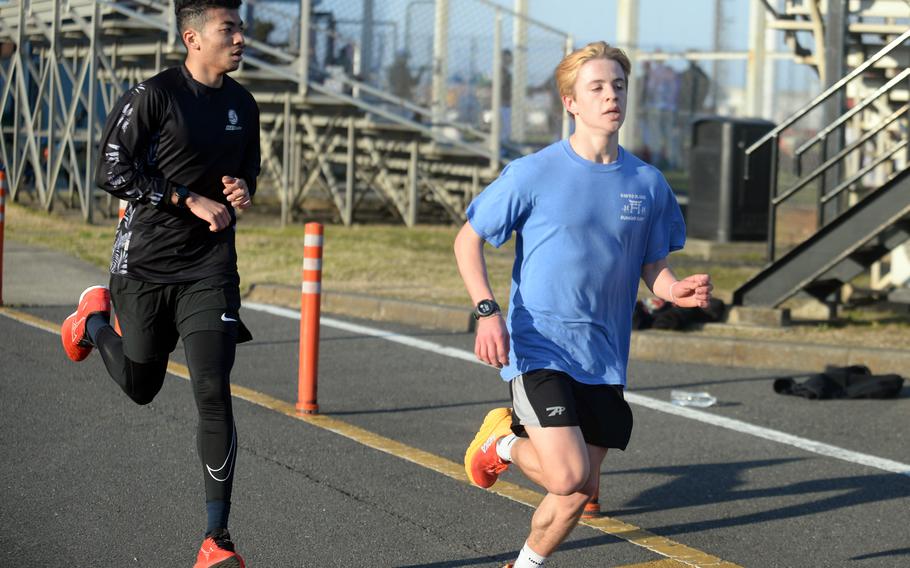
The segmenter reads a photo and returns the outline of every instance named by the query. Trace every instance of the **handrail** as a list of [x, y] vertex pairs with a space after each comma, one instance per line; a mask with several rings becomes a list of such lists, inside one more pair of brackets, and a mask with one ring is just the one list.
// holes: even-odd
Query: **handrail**
[[[426, 108], [396, 96], [392, 95], [385, 91], [359, 81], [345, 74], [338, 77], [341, 81], [366, 92], [383, 100], [403, 107], [425, 116], [430, 116], [432, 113], [432, 109]], [[484, 139], [488, 137], [488, 133], [478, 130], [470, 125], [457, 123], [449, 121], [438, 121], [433, 123], [433, 126], [446, 126], [455, 128], [478, 138]]]
[[832, 199], [841, 193], [848, 187], [877, 167], [896, 153], [908, 145], [908, 139], [904, 140], [892, 148], [885, 152], [855, 174], [840, 184], [833, 190], [820, 197], [820, 203], [823, 205], [827, 203]]
[[809, 174], [797, 182], [797, 184], [790, 189], [771, 200], [774, 205], [778, 205], [803, 188], [820, 175], [851, 152], [859, 147], [885, 129], [902, 115], [910, 109], [910, 103], [905, 103], [903, 106], [894, 112], [885, 119], [873, 130], [871, 130], [855, 141], [841, 150], [834, 156], [824, 162]]
[[350, 96], [332, 91], [317, 83], [310, 82], [308, 87], [321, 94], [341, 100], [370, 113], [376, 114], [397, 123], [404, 125], [421, 132], [430, 138], [441, 143], [457, 146], [481, 157], [489, 157], [489, 151], [484, 148], [455, 139], [439, 135], [431, 128], [386, 110]]
[[831, 96], [849, 82], [864, 72], [902, 43], [910, 38], [910, 29], [908, 29], [859, 66], [836, 82], [774, 129], [767, 133], [746, 149], [744, 153], [747, 157], [773, 137], [777, 136], [784, 130], [789, 127]]
[[491, 8], [501, 11], [514, 17], [517, 17], [544, 29], [552, 33], [566, 37], [570, 35], [570, 34], [534, 18], [530, 17], [525, 14], [521, 14], [505, 6], [490, 0], [476, 0], [479, 2], [486, 5]]
[[907, 68], [880, 87], [861, 102], [853, 107], [800, 146], [795, 151], [796, 157], [800, 156], [815, 144], [824, 139], [832, 132], [856, 114], [860, 112], [870, 105], [883, 94], [887, 92], [895, 85], [910, 75], [910, 68]]

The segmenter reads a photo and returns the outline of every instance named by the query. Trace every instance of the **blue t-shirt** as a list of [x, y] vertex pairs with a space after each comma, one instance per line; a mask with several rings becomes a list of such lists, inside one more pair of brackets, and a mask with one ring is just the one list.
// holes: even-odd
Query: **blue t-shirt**
[[685, 224], [676, 199], [660, 171], [620, 148], [617, 161], [601, 165], [578, 156], [566, 139], [509, 164], [498, 177], [470, 204], [466, 215], [473, 229], [485, 240], [498, 248], [516, 232], [516, 250], [507, 323], [510, 334], [510, 363], [500, 371], [506, 381], [533, 369], [561, 370], [584, 384], [625, 384], [631, 334], [631, 321], [643, 265], [662, 259], [685, 244]]

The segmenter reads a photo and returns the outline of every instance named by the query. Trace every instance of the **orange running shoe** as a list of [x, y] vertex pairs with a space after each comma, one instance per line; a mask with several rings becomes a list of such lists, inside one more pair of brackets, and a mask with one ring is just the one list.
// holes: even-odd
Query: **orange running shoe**
[[83, 291], [79, 299], [77, 310], [65, 319], [61, 327], [61, 338], [64, 349], [68, 357], [74, 361], [82, 361], [89, 355], [93, 347], [86, 334], [86, 322], [88, 317], [96, 313], [101, 313], [109, 316], [111, 309], [111, 305], [109, 289], [105, 286], [92, 286]]
[[230, 538], [229, 532], [225, 529], [217, 529], [206, 536], [198, 553], [196, 562], [193, 568], [245, 568], [245, 564], [242, 558], [236, 551], [233, 543]]
[[466, 470], [469, 481], [480, 488], [488, 488], [495, 483], [499, 475], [509, 467], [510, 463], [501, 459], [496, 452], [496, 442], [501, 438], [511, 433], [511, 408], [497, 408], [492, 410], [487, 414], [483, 423], [466, 452], [464, 460]]
[[600, 507], [598, 495], [594, 495], [585, 505], [583, 512], [581, 516], [582, 519], [591, 519], [600, 518], [602, 515]]

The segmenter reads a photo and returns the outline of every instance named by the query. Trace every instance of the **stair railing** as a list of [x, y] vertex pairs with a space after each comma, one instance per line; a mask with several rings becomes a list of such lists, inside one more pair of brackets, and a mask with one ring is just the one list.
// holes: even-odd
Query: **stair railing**
[[[796, 150], [796, 180], [791, 187], [778, 194], [780, 162], [780, 144], [781, 134], [844, 88], [849, 83], [870, 69], [879, 61], [910, 40], [910, 28], [886, 45], [862, 64], [851, 71], [750, 146], [745, 151], [745, 179], [749, 181], [749, 159], [759, 151], [770, 151], [770, 172], [767, 257], [769, 262], [774, 262], [776, 255], [776, 233], [778, 208], [811, 182], [838, 165], [848, 154], [860, 148], [867, 141], [907, 114], [907, 104], [894, 112], [869, 133], [839, 151], [831, 158], [827, 157], [828, 138], [849, 119], [870, 105], [881, 96], [891, 91], [910, 76], [910, 69], [905, 69], [854, 107], [843, 114]], [[819, 191], [816, 202], [819, 209], [819, 227], [833, 219], [825, 219], [823, 209], [833, 198], [874, 168], [867, 166], [859, 173], [840, 183], [828, 193], [823, 188]], [[822, 144], [821, 164], [806, 176], [802, 176], [801, 158], [807, 150], [818, 143]], [[876, 167], [908, 145], [905, 141], [885, 151], [883, 155], [877, 156], [871, 161]]]

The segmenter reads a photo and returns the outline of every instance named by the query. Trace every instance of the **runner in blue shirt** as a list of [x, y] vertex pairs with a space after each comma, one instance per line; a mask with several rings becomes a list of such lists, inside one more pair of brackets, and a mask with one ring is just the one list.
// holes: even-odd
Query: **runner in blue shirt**
[[[465, 467], [472, 484], [489, 488], [512, 462], [548, 492], [532, 518], [531, 531], [514, 566], [520, 568], [541, 566], [577, 523], [587, 502], [598, 489], [600, 466], [609, 448], [625, 449], [632, 430], [632, 413], [623, 396], [629, 352], [632, 314], [641, 278], [655, 295], [683, 307], [707, 307], [713, 285], [706, 273], [677, 280], [666, 258], [685, 244], [685, 226], [676, 198], [661, 173], [618, 145], [618, 132], [624, 120], [630, 63], [623, 51], [597, 41], [566, 56], [556, 69], [556, 81], [564, 106], [576, 123], [573, 136], [513, 162], [468, 206], [467, 221], [455, 241], [455, 256], [478, 319], [475, 352], [479, 360], [499, 368], [511, 391], [512, 407], [491, 410], [465, 455]], [[485, 241], [499, 247], [514, 234], [516, 252], [507, 320], [503, 319], [488, 280], [483, 250]]]

